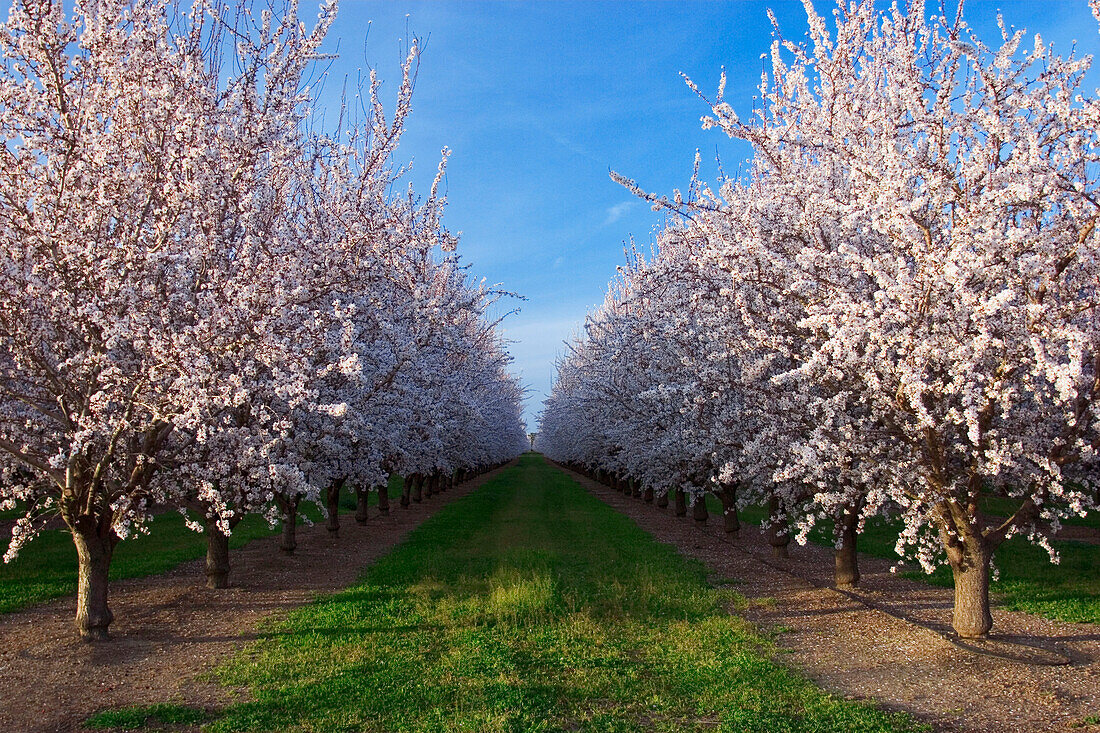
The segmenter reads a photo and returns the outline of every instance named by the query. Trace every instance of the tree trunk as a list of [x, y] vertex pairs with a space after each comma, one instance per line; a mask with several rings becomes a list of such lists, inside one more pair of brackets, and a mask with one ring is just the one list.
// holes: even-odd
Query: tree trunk
[[207, 540], [206, 569], [206, 587], [213, 589], [223, 589], [229, 587], [228, 578], [230, 569], [229, 552], [229, 538], [218, 526], [215, 520], [206, 517], [205, 522], [205, 532]]
[[630, 484], [631, 486], [631, 496], [634, 498], [641, 498], [643, 494], [641, 481], [638, 479], [632, 479]]
[[668, 492], [666, 491], [656, 496], [656, 506], [659, 508], [667, 508], [669, 504]]
[[285, 553], [290, 554], [296, 549], [296, 530], [298, 507], [300, 497], [296, 495], [293, 500], [282, 499], [280, 502], [284, 510], [282, 539], [281, 537], [280, 549]]
[[645, 503], [654, 503], [654, 492], [652, 486], [647, 486], [644, 490], [643, 495], [643, 499]]
[[693, 505], [693, 518], [696, 522], [703, 523], [707, 521], [709, 514], [706, 505], [706, 495], [697, 496]]
[[769, 498], [769, 524], [766, 534], [774, 557], [781, 558], [789, 557], [788, 546], [790, 542], [790, 535], [788, 523], [786, 519], [779, 520], [780, 504], [778, 499], [773, 493]]
[[340, 479], [332, 482], [326, 492], [326, 504], [328, 516], [326, 527], [333, 537], [337, 537], [340, 528], [339, 517], [339, 506], [341, 490], [344, 484], [344, 479]]
[[674, 490], [674, 499], [675, 517], [684, 517], [687, 513], [687, 509], [685, 492], [681, 489], [678, 488]]
[[851, 588], [857, 586], [860, 579], [857, 550], [857, 530], [859, 511], [855, 506], [846, 505], [843, 509], [836, 528], [840, 545], [835, 551], [835, 581], [838, 588]]
[[993, 626], [989, 595], [990, 566], [994, 550], [999, 542], [986, 538], [981, 529], [983, 522], [980, 514], [975, 516], [963, 509], [960, 504], [943, 500], [937, 507], [937, 525], [953, 575], [954, 585], [954, 604], [952, 627], [961, 638], [984, 638]]
[[404, 476], [402, 494], [400, 501], [401, 507], [409, 508], [412, 486], [415, 481], [415, 476], [411, 474]]
[[979, 530], [974, 529], [960, 517], [953, 522], [957, 533], [954, 537], [948, 536], [944, 528], [940, 526], [940, 533], [944, 541], [947, 557], [953, 574], [954, 590], [953, 628], [961, 638], [981, 638], [987, 635], [993, 624], [990, 607], [989, 588], [990, 565], [992, 557], [992, 550]]
[[414, 480], [412, 490], [412, 500], [418, 503], [422, 502], [423, 494], [424, 476], [417, 474]]
[[423, 483], [423, 490], [422, 494], [424, 498], [429, 498], [435, 494], [435, 487], [437, 479], [437, 473], [433, 473], [426, 477]]
[[118, 540], [111, 528], [104, 533], [97, 532], [96, 521], [91, 517], [80, 517], [77, 521], [82, 525], [86, 519], [88, 527], [81, 526], [71, 530], [78, 557], [78, 579], [76, 625], [82, 639], [89, 642], [104, 641], [109, 638], [108, 627], [114, 619], [108, 605], [108, 573], [113, 550]]
[[736, 486], [729, 485], [723, 487], [717, 494], [723, 509], [723, 527], [726, 534], [734, 534], [739, 532], [740, 526], [738, 511], [737, 507]]
[[369, 518], [369, 506], [368, 502], [369, 496], [369, 489], [362, 487], [356, 487], [355, 491], [356, 495], [356, 504], [355, 521], [359, 524], [364, 524], [368, 522]]
[[954, 583], [954, 594], [953, 627], [961, 638], [981, 638], [986, 636], [993, 626], [989, 596], [989, 556], [977, 562], [958, 565], [951, 561]]
[[389, 497], [388, 495], [389, 487], [388, 482], [378, 487], [378, 508], [380, 515], [389, 516]]

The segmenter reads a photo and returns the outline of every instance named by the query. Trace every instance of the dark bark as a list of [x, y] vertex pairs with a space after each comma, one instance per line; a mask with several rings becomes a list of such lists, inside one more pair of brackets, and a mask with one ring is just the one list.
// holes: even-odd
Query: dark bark
[[674, 490], [674, 497], [675, 517], [685, 517], [687, 513], [686, 493], [681, 489], [678, 488]]
[[71, 529], [78, 556], [78, 579], [76, 625], [82, 639], [89, 642], [104, 641], [109, 638], [108, 629], [114, 618], [108, 604], [108, 579], [110, 562], [118, 539], [106, 519], [98, 521], [91, 516], [80, 516]]
[[643, 495], [643, 499], [645, 503], [654, 503], [654, 492], [652, 486], [647, 486], [644, 490]]
[[328, 516], [326, 528], [334, 537], [338, 536], [340, 526], [339, 519], [339, 506], [341, 490], [344, 484], [344, 479], [339, 479], [331, 483], [327, 489], [326, 494], [326, 505]]
[[205, 532], [207, 543], [206, 565], [205, 570], [207, 587], [213, 589], [223, 589], [229, 587], [228, 578], [230, 569], [229, 550], [229, 538], [218, 526], [214, 519], [205, 518]]
[[387, 482], [386, 484], [379, 485], [378, 490], [378, 510], [380, 514], [384, 516], [389, 515], [389, 486]]
[[400, 501], [400, 506], [407, 508], [410, 504], [412, 486], [415, 482], [415, 474], [409, 474], [404, 477], [403, 484], [402, 495]]
[[419, 503], [422, 501], [423, 495], [423, 487], [425, 482], [425, 478], [423, 475], [417, 474], [414, 478], [411, 497], [414, 502]]
[[723, 526], [725, 533], [730, 534], [738, 533], [740, 529], [739, 515], [737, 506], [736, 485], [728, 485], [723, 487], [717, 494], [723, 509]]
[[280, 549], [285, 553], [293, 553], [297, 546], [296, 539], [296, 531], [298, 507], [300, 500], [300, 495], [295, 495], [292, 500], [284, 498], [277, 500], [283, 510], [283, 530], [280, 545]]
[[789, 556], [788, 546], [791, 540], [787, 518], [779, 519], [780, 509], [780, 503], [777, 496], [773, 494], [769, 498], [769, 520], [766, 534], [768, 541], [772, 548], [772, 555], [778, 558], [785, 558]]
[[839, 546], [835, 551], [835, 581], [838, 588], [850, 588], [858, 585], [860, 578], [857, 549], [857, 530], [859, 515], [859, 509], [852, 505], [846, 505], [837, 521], [836, 532]]
[[356, 504], [355, 521], [360, 524], [364, 524], [368, 522], [369, 518], [369, 489], [362, 487], [356, 487]]
[[693, 519], [697, 522], [704, 523], [708, 520], [709, 514], [706, 505], [706, 495], [697, 496], [692, 508], [693, 510]]
[[668, 490], [664, 492], [659, 494], [656, 498], [656, 506], [659, 508], [667, 508], [669, 505], [669, 497]]

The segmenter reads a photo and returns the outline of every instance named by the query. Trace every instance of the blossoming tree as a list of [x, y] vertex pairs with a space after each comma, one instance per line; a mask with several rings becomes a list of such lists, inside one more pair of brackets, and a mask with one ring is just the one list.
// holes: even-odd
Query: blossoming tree
[[[387, 122], [373, 81], [368, 121], [341, 142], [306, 135], [310, 90], [301, 83], [335, 14], [335, 4], [323, 4], [315, 25], [301, 23], [296, 1], [257, 13], [243, 5], [236, 16], [200, 0], [185, 13], [165, 0], [110, 0], [65, 11], [61, 3], [16, 3], [0, 32], [0, 121], [8, 142], [0, 159], [0, 246], [3, 256], [0, 278], [0, 507], [25, 506], [5, 555], [9, 561], [51, 516], [60, 515], [72, 532], [79, 560], [77, 627], [86, 640], [105, 639], [112, 616], [107, 601], [107, 572], [117, 542], [145, 530], [154, 507], [196, 508], [207, 526], [209, 583], [218, 588], [227, 582], [227, 535], [246, 512], [264, 511], [273, 521], [282, 502], [286, 533], [292, 543], [297, 503], [347, 481], [377, 487], [410, 454], [435, 471], [509, 458], [524, 449], [520, 396], [489, 318], [487, 290], [469, 286], [451, 254], [457, 241], [442, 226], [438, 177], [427, 200], [391, 193], [397, 174], [392, 161], [410, 106], [416, 47], [410, 49], [395, 112]], [[470, 444], [447, 446], [441, 435], [464, 430]]]
[[[1097, 100], [1079, 89], [1088, 60], [1056, 57], [1037, 36], [1032, 51], [1022, 52], [1023, 32], [1004, 31], [996, 47], [985, 46], [960, 17], [930, 16], [922, 1], [880, 12], [869, 2], [837, 6], [833, 31], [808, 2], [809, 46], [776, 40], [762, 88], [763, 106], [743, 123], [720, 91], [704, 124], [753, 143], [753, 175], [694, 201], [647, 199], [685, 212], [687, 232], [701, 242], [694, 290], [705, 299], [718, 272], [722, 316], [707, 327], [716, 329], [733, 316], [746, 339], [736, 346], [741, 377], [724, 385], [773, 421], [758, 421], [771, 477], [791, 509], [801, 506], [802, 534], [822, 514], [834, 514], [847, 538], [868, 517], [885, 510], [900, 514], [899, 552], [910, 549], [927, 569], [945, 554], [955, 578], [954, 628], [962, 637], [983, 637], [991, 627], [988, 585], [993, 553], [1006, 538], [1019, 533], [1044, 546], [1061, 519], [1093, 508], [1100, 368], [1097, 311]], [[989, 517], [981, 509], [987, 492], [1017, 500], [1009, 517]], [[713, 369], [703, 352], [683, 355], [683, 364], [697, 377]], [[546, 441], [572, 423], [548, 403]], [[740, 467], [727, 462], [718, 474], [733, 479]], [[721, 441], [727, 445], [747, 445], [734, 431]], [[695, 398], [727, 399], [714, 389]]]

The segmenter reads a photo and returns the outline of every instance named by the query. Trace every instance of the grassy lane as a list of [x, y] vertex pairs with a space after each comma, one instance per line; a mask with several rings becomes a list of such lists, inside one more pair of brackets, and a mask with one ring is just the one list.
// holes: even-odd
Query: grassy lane
[[[299, 610], [269, 629], [268, 635], [219, 672], [225, 685], [246, 685], [255, 700], [229, 707], [208, 724], [215, 731], [672, 731], [892, 731], [917, 729], [908, 718], [832, 697], [772, 660], [777, 651], [745, 622], [722, 611], [720, 592], [706, 586], [704, 568], [658, 543], [537, 456], [530, 453], [477, 492], [445, 508], [413, 532], [405, 543], [370, 568], [359, 585]], [[112, 713], [118, 721], [160, 720], [160, 713], [132, 710]], [[107, 724], [112, 719], [102, 714], [92, 722]]]
[[[67, 529], [45, 531], [23, 548], [15, 561], [0, 565], [0, 614], [12, 612], [59, 597], [75, 594], [77, 575], [76, 552], [71, 535]], [[154, 517], [150, 524], [150, 533], [120, 542], [111, 561], [110, 576], [113, 581], [164, 573], [183, 563], [205, 557], [206, 536], [188, 529], [178, 512], [170, 511]], [[255, 539], [277, 533], [279, 528], [271, 528], [260, 515], [247, 516], [234, 530], [230, 538], [230, 549], [239, 549]], [[304, 504], [301, 512], [315, 522], [321, 521], [321, 513], [314, 504]], [[352, 512], [356, 509], [355, 496], [346, 491], [341, 498], [342, 510]], [[390, 496], [395, 498], [401, 495], [401, 478], [392, 477], [389, 488]], [[370, 497], [371, 506], [377, 504], [377, 494], [373, 491]], [[0, 546], [0, 555], [6, 547], [6, 536]]]

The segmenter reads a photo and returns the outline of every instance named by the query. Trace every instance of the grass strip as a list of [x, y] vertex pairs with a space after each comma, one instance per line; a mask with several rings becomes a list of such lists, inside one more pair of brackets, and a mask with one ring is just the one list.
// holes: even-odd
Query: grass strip
[[[67, 528], [44, 531], [21, 550], [20, 554], [12, 563], [0, 564], [0, 613], [9, 613], [56, 598], [76, 594], [77, 558], [72, 538]], [[206, 536], [188, 529], [179, 512], [169, 511], [154, 517], [149, 524], [150, 533], [119, 542], [111, 562], [110, 579], [117, 580], [165, 573], [183, 563], [204, 557], [206, 552]], [[239, 549], [255, 539], [278, 533], [278, 528], [271, 528], [260, 515], [251, 515], [242, 520], [230, 536], [230, 549]], [[355, 511], [357, 499], [349, 490], [341, 496], [341, 507], [346, 511]], [[313, 522], [321, 521], [321, 514], [315, 505], [303, 505], [302, 512]], [[401, 492], [401, 478], [393, 477], [390, 483], [390, 497], [399, 497]], [[370, 498], [372, 505], [377, 503], [377, 492], [372, 492]]]
[[216, 731], [757, 731], [765, 732], [904, 731], [921, 729], [910, 718], [832, 696], [774, 660], [776, 649], [746, 622], [723, 611], [723, 593], [707, 586], [703, 566], [662, 545], [536, 455], [529, 454], [474, 493], [445, 507], [411, 533], [403, 544], [369, 568], [358, 585], [298, 610], [267, 628], [266, 635], [218, 671], [223, 684], [246, 687], [253, 700], [227, 707], [207, 728]]
[[[1100, 545], [1070, 540], [1051, 542], [1061, 557], [1058, 565], [1052, 564], [1045, 550], [1017, 537], [1004, 542], [996, 553], [994, 561], [999, 576], [991, 582], [991, 591], [999, 605], [1005, 609], [1032, 613], [1052, 619], [1080, 623], [1100, 623], [1100, 573], [1095, 572], [1100, 565]], [[869, 521], [858, 541], [859, 552], [893, 561], [900, 560], [894, 549], [900, 529], [898, 522], [876, 517]], [[904, 577], [942, 587], [954, 587], [950, 569], [945, 564], [930, 575], [918, 570], [901, 573]], [[833, 542], [831, 527], [822, 525], [811, 532], [808, 540], [822, 546], [831, 547]], [[738, 513], [743, 522], [759, 525], [767, 514], [763, 507], [751, 506]], [[721, 506], [715, 497], [707, 496], [708, 511], [720, 522]], [[1080, 525], [1089, 526], [1098, 520], [1092, 513], [1080, 521]]]
[[122, 729], [139, 729], [153, 725], [186, 726], [196, 726], [206, 721], [209, 716], [205, 711], [185, 706], [169, 703], [162, 703], [153, 705], [126, 708], [98, 713], [83, 723], [85, 728], [101, 730]]

